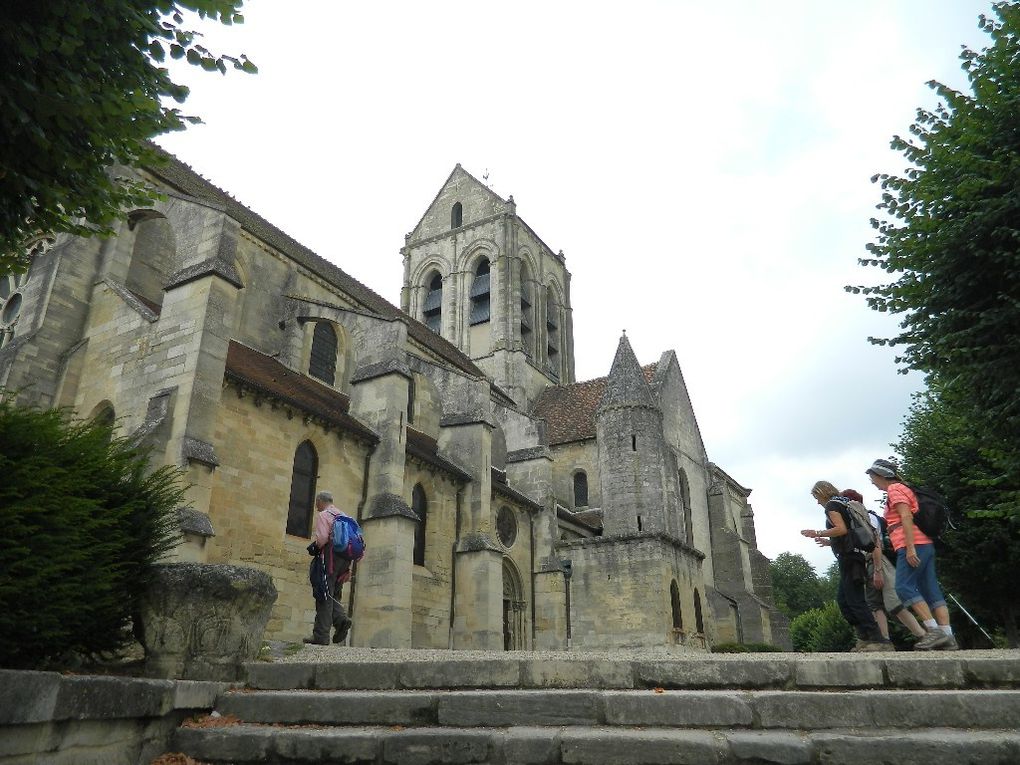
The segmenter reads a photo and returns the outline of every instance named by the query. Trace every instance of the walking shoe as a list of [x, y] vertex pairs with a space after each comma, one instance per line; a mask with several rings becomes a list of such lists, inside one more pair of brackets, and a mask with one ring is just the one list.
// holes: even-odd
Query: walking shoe
[[959, 646], [956, 640], [954, 635], [947, 635], [946, 637], [948, 638], [947, 642], [936, 649], [937, 650], [950, 651], [954, 651], [959, 650]]
[[862, 652], [880, 652], [895, 651], [895, 647], [890, 640], [877, 640], [875, 641], [865, 641], [863, 646], [859, 650]]
[[336, 644], [342, 643], [346, 638], [354, 621], [348, 618], [339, 628], [337, 628], [333, 637], [332, 642]]
[[926, 634], [916, 642], [912, 650], [925, 651], [936, 650], [947, 644], [951, 641], [955, 644], [955, 639], [938, 628], [926, 630]]
[[329, 645], [329, 640], [321, 641], [313, 637], [307, 637], [303, 639], [303, 643], [307, 644], [320, 645]]

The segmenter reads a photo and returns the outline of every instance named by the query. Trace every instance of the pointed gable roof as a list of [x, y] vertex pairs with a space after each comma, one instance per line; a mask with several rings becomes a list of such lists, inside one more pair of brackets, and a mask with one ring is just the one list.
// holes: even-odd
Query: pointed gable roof
[[609, 408], [618, 407], [655, 407], [651, 389], [625, 333], [620, 339], [612, 367], [607, 379], [605, 392], [599, 405], [596, 414]]
[[457, 163], [407, 238], [408, 244], [441, 233], [446, 234], [449, 230], [449, 212], [443, 200], [454, 196], [466, 198], [470, 197], [475, 208], [472, 215], [465, 215], [465, 224], [472, 223], [478, 219], [505, 212], [511, 207], [510, 202], [505, 200]]

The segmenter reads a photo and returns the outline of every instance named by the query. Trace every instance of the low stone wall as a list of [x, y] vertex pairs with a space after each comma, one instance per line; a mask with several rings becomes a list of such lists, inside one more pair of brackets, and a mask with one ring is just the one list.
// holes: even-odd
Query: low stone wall
[[105, 676], [67, 675], [51, 672], [0, 670], [0, 765], [148, 765], [154, 758], [167, 751], [172, 733], [186, 717], [211, 711], [217, 698], [230, 684], [221, 682], [143, 679]]

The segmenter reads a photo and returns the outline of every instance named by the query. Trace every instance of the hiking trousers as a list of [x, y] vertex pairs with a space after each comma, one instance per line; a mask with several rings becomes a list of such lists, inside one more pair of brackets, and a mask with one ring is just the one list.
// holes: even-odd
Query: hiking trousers
[[348, 618], [346, 611], [340, 602], [342, 595], [342, 583], [340, 579], [350, 566], [349, 562], [341, 559], [335, 559], [334, 572], [325, 576], [331, 597], [316, 602], [316, 612], [312, 636], [317, 642], [324, 643], [330, 640], [331, 627], [341, 633], [345, 629]]
[[840, 575], [836, 601], [843, 616], [854, 628], [859, 639], [869, 641], [885, 641], [873, 614], [866, 602], [864, 584], [866, 575], [864, 559], [856, 555], [842, 555], [837, 559]]

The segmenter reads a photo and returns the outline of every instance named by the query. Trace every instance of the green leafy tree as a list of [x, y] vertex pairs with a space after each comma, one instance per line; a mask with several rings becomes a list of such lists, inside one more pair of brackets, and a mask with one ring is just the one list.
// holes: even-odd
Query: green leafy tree
[[826, 598], [823, 594], [820, 582], [812, 566], [802, 555], [784, 552], [769, 563], [773, 587], [773, 596], [776, 606], [788, 617], [792, 619], [805, 612], [820, 607]]
[[984, 479], [994, 494], [988, 496], [985, 510], [1020, 519], [1020, 299], [1020, 119], [1020, 2], [996, 2], [993, 17], [980, 16], [980, 24], [992, 42], [980, 53], [964, 48], [961, 57], [971, 92], [960, 92], [935, 81], [929, 83], [940, 99], [934, 110], [919, 109], [908, 138], [896, 136], [891, 144], [910, 163], [903, 175], [882, 174], [875, 177], [882, 189], [880, 208], [886, 215], [872, 221], [878, 239], [868, 246], [871, 256], [859, 262], [897, 276], [896, 281], [878, 286], [847, 288], [852, 292], [865, 294], [871, 307], [903, 316], [897, 336], [871, 341], [900, 348], [899, 363], [926, 374], [930, 382], [972, 418], [970, 425], [982, 434], [982, 451], [998, 468]]
[[93, 657], [118, 650], [130, 639], [127, 629], [140, 595], [152, 582], [153, 565], [177, 543], [177, 510], [183, 502], [183, 490], [177, 470], [166, 466], [151, 473], [146, 455], [137, 451], [123, 438], [113, 438], [110, 425], [93, 421], [68, 423], [65, 412], [18, 407], [0, 399], [0, 516], [5, 524], [0, 539], [0, 667], [30, 668], [56, 662], [69, 653]]
[[839, 565], [837, 561], [833, 560], [825, 571], [819, 578], [823, 599], [827, 601], [835, 601], [840, 580], [840, 576]]
[[[953, 513], [953, 525], [944, 536], [938, 559], [939, 576], [944, 588], [959, 598], [988, 631], [1002, 630], [1010, 647], [1020, 647], [1020, 608], [1014, 587], [1015, 573], [1020, 567], [1020, 534], [1016, 525], [992, 509], [1002, 496], [998, 478], [1003, 469], [995, 453], [986, 449], [985, 435], [974, 427], [974, 413], [953, 394], [934, 388], [916, 396], [896, 448], [903, 457], [902, 471], [907, 479], [916, 484], [934, 487], [943, 493]], [[987, 645], [986, 638], [974, 629], [967, 642], [973, 645]], [[954, 619], [954, 624], [968, 631], [968, 622], [962, 616]]]
[[4, 137], [0, 159], [0, 274], [29, 265], [22, 244], [37, 233], [106, 234], [126, 207], [152, 204], [156, 195], [140, 182], [118, 178], [110, 171], [113, 165], [136, 166], [160, 161], [160, 154], [147, 139], [200, 121], [167, 102], [184, 103], [189, 89], [174, 82], [165, 64], [168, 58], [182, 60], [208, 71], [226, 72], [229, 66], [252, 73], [257, 68], [244, 56], [215, 55], [200, 43], [200, 34], [187, 23], [186, 13], [228, 25], [242, 22], [242, 0], [109, 0], [100, 4], [78, 0], [6, 0], [0, 6], [0, 135]]
[[802, 652], [828, 652], [845, 651], [854, 645], [855, 639], [853, 630], [843, 617], [835, 601], [829, 601], [822, 606], [799, 615], [790, 623], [790, 635], [794, 650]]

